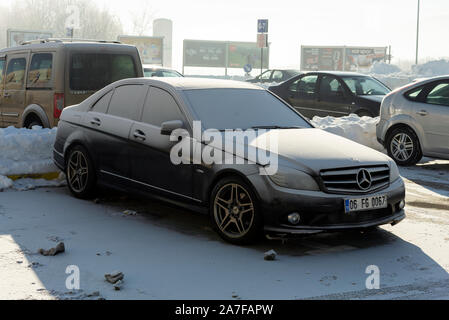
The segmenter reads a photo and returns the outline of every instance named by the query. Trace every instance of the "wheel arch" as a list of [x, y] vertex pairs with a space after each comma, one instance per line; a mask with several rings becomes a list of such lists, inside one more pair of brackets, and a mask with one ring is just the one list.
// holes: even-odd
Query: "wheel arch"
[[204, 195], [205, 203], [208, 207], [210, 203], [210, 198], [212, 194], [212, 192], [217, 183], [221, 180], [228, 177], [237, 177], [241, 179], [250, 187], [252, 192], [255, 194], [256, 198], [255, 200], [258, 202], [260, 201], [260, 196], [257, 191], [256, 189], [246, 175], [239, 171], [234, 169], [223, 169], [215, 174], [215, 175], [208, 186], [206, 193], [207, 194]]
[[32, 105], [27, 106], [22, 114], [21, 127], [25, 127], [25, 125], [30, 117], [37, 117], [41, 122], [44, 128], [50, 128], [50, 122], [48, 117], [44, 109], [39, 105], [35, 104], [30, 104]]

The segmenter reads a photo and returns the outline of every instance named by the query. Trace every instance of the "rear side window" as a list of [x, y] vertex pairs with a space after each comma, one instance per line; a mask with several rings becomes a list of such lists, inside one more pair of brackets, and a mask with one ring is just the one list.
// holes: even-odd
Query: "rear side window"
[[32, 55], [31, 63], [28, 74], [28, 87], [36, 87], [40, 88], [42, 87], [47, 88], [52, 86], [52, 75], [53, 55], [50, 53], [41, 53]]
[[16, 58], [10, 60], [8, 64], [6, 75], [5, 89], [14, 90], [18, 90], [23, 88], [24, 80], [25, 76], [26, 62], [26, 58]]
[[425, 87], [417, 87], [419, 88], [415, 88], [405, 93], [404, 96], [409, 100], [414, 101], [418, 101], [418, 97], [419, 97], [424, 88]]
[[449, 83], [440, 83], [435, 86], [427, 96], [426, 99], [426, 103], [432, 104], [449, 106]]
[[110, 91], [110, 92], [106, 94], [94, 104], [91, 111], [96, 112], [103, 113], [107, 113], [109, 103], [113, 94], [113, 91]]
[[138, 120], [142, 111], [143, 101], [146, 91], [147, 86], [141, 85], [125, 85], [123, 86], [117, 87], [114, 91], [107, 113], [116, 116], [126, 118], [132, 120]]
[[3, 85], [3, 79], [4, 69], [5, 61], [4, 59], [0, 59], [0, 87], [4, 86]]
[[142, 122], [157, 126], [161, 126], [163, 122], [175, 120], [180, 120], [184, 121], [184, 118], [177, 104], [172, 95], [165, 91], [161, 89], [155, 87], [151, 87], [149, 93], [148, 97], [146, 101], [142, 118]]
[[136, 66], [132, 55], [114, 54], [80, 53], [76, 53], [72, 55], [70, 70], [70, 89], [76, 91], [96, 91], [116, 81], [128, 78], [137, 78], [137, 73]]

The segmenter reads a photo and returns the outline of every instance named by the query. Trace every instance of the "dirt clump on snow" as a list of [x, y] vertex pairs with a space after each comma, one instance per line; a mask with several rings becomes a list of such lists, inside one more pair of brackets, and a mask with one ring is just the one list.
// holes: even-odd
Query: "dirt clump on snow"
[[49, 249], [50, 250], [39, 249], [38, 252], [39, 253], [44, 256], [54, 256], [60, 253], [66, 252], [65, 251], [65, 246], [63, 242], [59, 242], [56, 247]]

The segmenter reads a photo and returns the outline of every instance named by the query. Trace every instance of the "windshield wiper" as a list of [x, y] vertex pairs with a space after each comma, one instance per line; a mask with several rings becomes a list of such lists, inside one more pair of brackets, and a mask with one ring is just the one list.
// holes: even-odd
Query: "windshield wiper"
[[268, 129], [266, 130], [275, 129], [301, 129], [304, 127], [298, 126], [283, 126], [271, 125], [268, 125], [264, 126], [254, 126], [250, 128], [255, 129]]

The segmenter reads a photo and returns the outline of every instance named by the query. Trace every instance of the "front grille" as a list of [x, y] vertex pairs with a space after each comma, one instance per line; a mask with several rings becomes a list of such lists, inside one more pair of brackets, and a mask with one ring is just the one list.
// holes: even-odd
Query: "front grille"
[[[390, 178], [390, 168], [386, 165], [382, 165], [380, 166], [374, 166], [350, 168], [338, 169], [322, 170], [320, 173], [321, 181], [325, 192], [340, 194], [365, 194], [380, 190], [389, 186]], [[357, 177], [361, 170], [366, 170], [371, 175], [371, 185], [367, 190], [360, 187], [357, 181]]]

